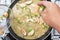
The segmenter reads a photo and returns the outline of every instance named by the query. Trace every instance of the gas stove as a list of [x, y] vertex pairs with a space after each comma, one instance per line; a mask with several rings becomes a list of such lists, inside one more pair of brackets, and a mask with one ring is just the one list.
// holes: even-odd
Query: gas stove
[[[0, 10], [1, 12], [7, 11], [9, 6], [9, 7], [14, 0], [0, 0]], [[52, 31], [50, 35], [45, 40], [59, 40], [60, 39], [60, 34], [55, 29], [52, 29]], [[0, 37], [0, 40], [16, 40], [15, 38], [12, 37], [12, 35], [11, 36], [8, 30], [6, 27], [8, 26], [5, 25], [5, 27], [7, 30], [6, 30], [7, 32], [4, 34], [4, 37]], [[48, 0], [48, 1], [52, 1], [54, 3], [58, 4], [60, 6], [60, 0]], [[6, 24], [6, 20], [4, 20], [5, 22], [4, 23]], [[4, 8], [3, 7], [1, 8], [1, 6], [4, 6]], [[0, 13], [1, 16], [1, 13]], [[5, 8], [5, 9], [4, 9]], [[2, 23], [3, 24], [3, 23]]]

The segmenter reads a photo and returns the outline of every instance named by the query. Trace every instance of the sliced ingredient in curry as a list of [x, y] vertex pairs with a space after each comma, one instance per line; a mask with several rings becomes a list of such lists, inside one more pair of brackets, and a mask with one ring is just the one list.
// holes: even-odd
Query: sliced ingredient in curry
[[33, 36], [35, 32], [31, 27], [29, 28], [28, 29], [28, 36]]
[[21, 32], [25, 37], [27, 35], [26, 30], [23, 28], [21, 28]]

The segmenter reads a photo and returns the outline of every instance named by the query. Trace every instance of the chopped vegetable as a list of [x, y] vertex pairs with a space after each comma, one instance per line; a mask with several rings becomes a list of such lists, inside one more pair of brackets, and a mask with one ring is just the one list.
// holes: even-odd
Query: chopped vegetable
[[37, 17], [33, 17], [34, 22], [36, 23], [40, 23], [40, 19]]
[[34, 34], [34, 30], [32, 29], [30, 29], [28, 35], [28, 36], [32, 36]]
[[22, 6], [22, 8], [26, 6], [26, 4], [25, 3], [21, 3], [20, 6], [21, 8]]
[[36, 17], [38, 17], [37, 13], [35, 16]]
[[30, 0], [28, 1], [24, 2], [29, 5], [34, 1]]
[[28, 27], [28, 36], [32, 36], [34, 34], [34, 30], [30, 27], [29, 29]]
[[46, 28], [48, 27], [49, 26], [44, 23], [42, 23], [42, 27], [45, 28]]
[[33, 15], [36, 17], [40, 17], [39, 13], [37, 13]]
[[26, 6], [25, 11], [27, 14], [25, 14], [29, 17], [27, 18], [31, 18], [31, 10], [27, 7]]
[[28, 32], [31, 32], [32, 30], [32, 28], [28, 28]]
[[20, 22], [20, 18], [15, 18], [15, 20], [20, 24], [23, 22]]
[[46, 7], [42, 5], [41, 5], [39, 9], [40, 11], [44, 11], [44, 10]]
[[20, 21], [20, 18], [17, 18], [17, 21]]
[[34, 22], [34, 20], [32, 19], [27, 19], [27, 22]]
[[23, 35], [26, 36], [27, 34], [24, 28], [21, 29]]
[[31, 11], [27, 6], [25, 9], [26, 12], [31, 13]]

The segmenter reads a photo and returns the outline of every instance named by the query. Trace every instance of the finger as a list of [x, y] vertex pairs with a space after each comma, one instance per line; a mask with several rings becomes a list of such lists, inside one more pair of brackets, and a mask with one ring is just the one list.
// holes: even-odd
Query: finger
[[40, 6], [41, 5], [45, 5], [43, 6], [48, 7], [49, 6], [51, 2], [47, 1], [41, 1], [37, 4]]
[[43, 10], [45, 11], [40, 11], [40, 14], [42, 18], [46, 24], [49, 24], [48, 18], [47, 14], [48, 16], [47, 12], [48, 14], [47, 10]]
[[[48, 15], [47, 17], [46, 12], [42, 12], [41, 15], [42, 18], [45, 23], [50, 26], [51, 25], [48, 19]], [[44, 13], [44, 14], [43, 15], [43, 13]]]
[[40, 11], [40, 14], [44, 20], [46, 16], [46, 13], [42, 11], [41, 13]]
[[51, 24], [47, 14], [49, 12], [42, 12], [44, 11], [40, 12], [41, 14], [41, 16], [43, 20], [47, 25], [51, 26], [53, 24]]
[[39, 13], [42, 14], [47, 14], [48, 10], [47, 12], [47, 9], [41, 10], [43, 9], [39, 9]]
[[44, 11], [40, 10], [39, 11], [39, 12], [43, 19], [45, 19], [46, 15], [47, 17], [46, 13], [47, 15], [46, 8]]

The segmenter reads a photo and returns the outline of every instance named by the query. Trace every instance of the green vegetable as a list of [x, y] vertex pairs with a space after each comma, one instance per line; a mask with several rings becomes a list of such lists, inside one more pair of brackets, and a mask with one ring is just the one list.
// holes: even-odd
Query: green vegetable
[[44, 11], [46, 7], [42, 5], [41, 5], [39, 9], [40, 10]]
[[30, 19], [31, 17], [31, 10], [27, 7], [26, 6], [25, 10], [27, 14], [26, 14]]
[[36, 17], [40, 17], [41, 16], [37, 13], [33, 15]]
[[20, 22], [20, 18], [13, 18], [18, 22], [16, 23], [22, 24], [22, 22]]
[[27, 7], [25, 7], [25, 11], [27, 14], [31, 14], [31, 10]]
[[28, 28], [28, 32], [31, 32], [33, 29], [32, 28]]
[[29, 13], [31, 13], [31, 10], [30, 9], [26, 7], [25, 10]]
[[36, 17], [38, 17], [37, 13], [35, 16]]
[[43, 28], [49, 28], [47, 27], [49, 26], [44, 23], [41, 24], [45, 27]]
[[28, 5], [32, 4], [34, 2], [31, 0], [27, 0], [25, 3]]

